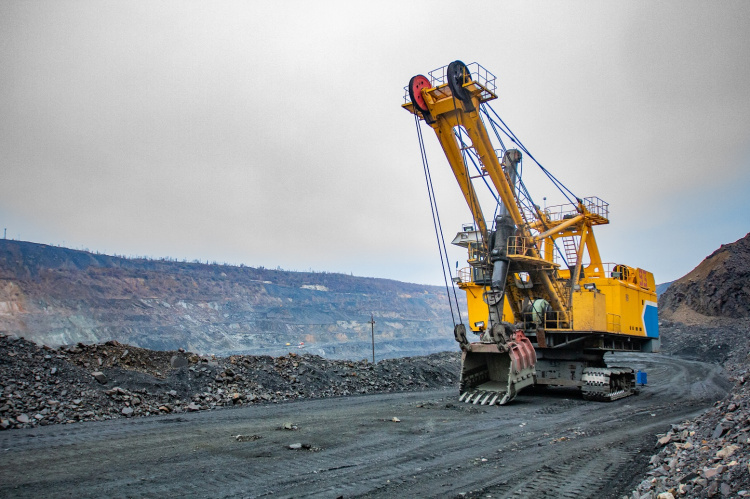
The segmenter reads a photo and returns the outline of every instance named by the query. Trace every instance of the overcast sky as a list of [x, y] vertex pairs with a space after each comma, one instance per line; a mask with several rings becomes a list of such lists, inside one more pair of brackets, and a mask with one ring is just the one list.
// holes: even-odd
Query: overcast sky
[[[652, 270], [660, 283], [683, 276], [723, 243], [732, 242], [750, 232], [750, 2], [472, 2], [343, 2], [39, 1], [0, 1], [0, 230], [7, 227], [7, 237], [114, 254], [195, 259], [298, 270], [332, 271], [434, 284], [442, 281], [414, 122], [400, 106], [408, 79], [458, 59], [478, 62], [497, 75], [498, 99], [491, 104], [537, 158], [580, 197], [596, 195], [610, 203], [611, 224], [596, 231], [603, 259]], [[450, 238], [471, 217], [431, 129], [423, 127], [446, 238]], [[527, 186], [536, 200], [555, 197], [552, 187], [528, 175]], [[450, 259], [466, 261], [458, 247]]]

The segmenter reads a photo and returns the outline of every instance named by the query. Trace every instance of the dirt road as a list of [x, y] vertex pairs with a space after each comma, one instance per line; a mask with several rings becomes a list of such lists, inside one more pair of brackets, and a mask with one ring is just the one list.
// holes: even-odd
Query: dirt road
[[[455, 390], [311, 400], [180, 415], [43, 427], [0, 433], [0, 497], [337, 497], [454, 497], [460, 493], [480, 497], [618, 497], [637, 484], [655, 445], [654, 434], [701, 411], [723, 395], [728, 387], [718, 366], [655, 355], [630, 354], [612, 357], [610, 365], [628, 365], [647, 371], [649, 384], [640, 395], [609, 403], [584, 402], [575, 391], [551, 389], [539, 394], [522, 394], [510, 405], [502, 407], [471, 406], [458, 402]], [[290, 450], [289, 444], [308, 444], [311, 449]], [[283, 429], [285, 423], [292, 423], [298, 429]], [[236, 434], [250, 437], [238, 442]]]

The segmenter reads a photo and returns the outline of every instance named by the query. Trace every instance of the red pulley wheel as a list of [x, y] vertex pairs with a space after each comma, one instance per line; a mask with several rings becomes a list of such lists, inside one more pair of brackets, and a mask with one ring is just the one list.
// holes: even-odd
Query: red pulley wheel
[[421, 89], [428, 89], [432, 86], [428, 78], [422, 75], [416, 75], [410, 79], [408, 90], [411, 101], [420, 112], [427, 112], [428, 108], [426, 104]]

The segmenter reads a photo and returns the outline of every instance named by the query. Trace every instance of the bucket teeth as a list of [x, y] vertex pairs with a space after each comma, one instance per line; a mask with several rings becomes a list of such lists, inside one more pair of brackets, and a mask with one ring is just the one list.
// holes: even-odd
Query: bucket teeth
[[487, 405], [491, 406], [497, 404], [502, 405], [510, 400], [514, 397], [509, 397], [506, 392], [501, 392], [482, 390], [472, 390], [464, 392], [460, 395], [458, 400], [467, 404], [480, 405]]
[[504, 392], [500, 392], [480, 390], [473, 390], [471, 391], [467, 391], [461, 394], [458, 400], [467, 404], [480, 405], [487, 405], [491, 406], [498, 403], [502, 404], [501, 398], [506, 394]]

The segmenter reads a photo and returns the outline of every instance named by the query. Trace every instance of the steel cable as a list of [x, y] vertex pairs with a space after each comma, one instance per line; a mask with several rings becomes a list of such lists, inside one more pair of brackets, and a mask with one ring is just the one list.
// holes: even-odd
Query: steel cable
[[[456, 322], [453, 307], [455, 301], [456, 312], [459, 319], [459, 323], [463, 323], [457, 297], [448, 260], [448, 256], [434, 192], [432, 181], [423, 138], [418, 116], [415, 113], [415, 121], [423, 166], [430, 204], [437, 243], [440, 256], [442, 271], [452, 319], [455, 328]], [[447, 273], [450, 277], [451, 287], [448, 286], [448, 280], [446, 276], [446, 263], [448, 268]], [[453, 292], [453, 298], [451, 298], [451, 288]]]

